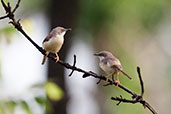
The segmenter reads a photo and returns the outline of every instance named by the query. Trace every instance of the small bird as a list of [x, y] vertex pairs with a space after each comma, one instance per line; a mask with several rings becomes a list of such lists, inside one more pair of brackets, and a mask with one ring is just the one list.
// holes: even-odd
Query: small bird
[[[114, 80], [114, 76], [116, 73], [116, 77], [117, 79], [116, 81], [117, 85], [116, 85], [118, 88], [119, 82], [120, 84], [119, 79], [119, 72], [121, 72], [130, 79], [132, 79], [129, 75], [124, 72], [121, 64], [119, 60], [119, 58], [118, 60], [115, 56], [111, 55], [113, 54], [107, 51], [101, 51], [98, 53], [94, 54], [94, 55], [99, 57], [100, 60], [99, 65], [101, 69], [105, 71], [105, 73], [109, 74], [108, 75], [112, 75], [112, 80]], [[108, 76], [106, 78], [106, 80], [108, 80]]]
[[61, 27], [57, 27], [53, 29], [52, 30], [47, 37], [43, 40], [42, 45], [43, 47], [46, 51], [46, 55], [44, 55], [42, 63], [42, 65], [44, 64], [47, 57], [50, 51], [51, 52], [56, 54], [56, 62], [60, 61], [59, 60], [59, 57], [57, 53], [58, 53], [62, 46], [64, 42], [64, 37], [65, 33], [69, 30], [71, 30], [69, 27], [68, 29]]

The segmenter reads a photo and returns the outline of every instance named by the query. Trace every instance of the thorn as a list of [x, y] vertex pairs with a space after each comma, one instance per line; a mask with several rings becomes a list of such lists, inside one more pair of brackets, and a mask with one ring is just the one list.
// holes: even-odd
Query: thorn
[[17, 23], [20, 24], [21, 19], [19, 19], [18, 18]]
[[120, 100], [116, 105], [119, 106], [121, 102]]
[[101, 81], [101, 79], [99, 79], [99, 81], [95, 84], [99, 84]]
[[84, 73], [82, 77], [85, 78], [89, 76], [90, 76], [90, 74]]

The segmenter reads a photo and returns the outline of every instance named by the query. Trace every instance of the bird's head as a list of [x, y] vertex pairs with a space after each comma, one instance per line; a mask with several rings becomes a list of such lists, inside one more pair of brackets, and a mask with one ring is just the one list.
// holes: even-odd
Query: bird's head
[[100, 52], [93, 54], [98, 57], [99, 57], [100, 61], [105, 58], [112, 56], [112, 53], [111, 53], [107, 51], [100, 51]]
[[71, 28], [65, 28], [61, 27], [57, 27], [55, 28], [51, 31], [55, 33], [55, 34], [63, 37], [67, 31], [71, 30]]

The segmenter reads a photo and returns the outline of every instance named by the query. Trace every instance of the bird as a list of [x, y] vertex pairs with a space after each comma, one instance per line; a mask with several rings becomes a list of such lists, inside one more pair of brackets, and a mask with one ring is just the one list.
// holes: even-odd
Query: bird
[[110, 75], [112, 75], [112, 79], [114, 82], [114, 76], [116, 73], [116, 79], [117, 77], [116, 84], [117, 88], [120, 83], [119, 78], [119, 74], [120, 72], [124, 74], [126, 76], [131, 80], [133, 79], [128, 75], [128, 74], [123, 71], [123, 68], [119, 60], [119, 59], [116, 58], [111, 52], [107, 51], [100, 51], [100, 52], [93, 54], [96, 56], [100, 59], [99, 65], [100, 67], [108, 76], [107, 75], [106, 77], [106, 81], [108, 81], [108, 77]]
[[59, 60], [58, 52], [59, 52], [64, 42], [64, 36], [67, 31], [71, 30], [71, 28], [55, 27], [55, 29], [54, 27], [50, 33], [49, 33], [47, 37], [46, 36], [42, 43], [42, 47], [44, 48], [46, 52], [44, 56], [42, 61], [42, 65], [45, 63], [46, 59], [49, 54], [49, 52], [55, 53], [56, 57], [56, 62], [60, 61]]

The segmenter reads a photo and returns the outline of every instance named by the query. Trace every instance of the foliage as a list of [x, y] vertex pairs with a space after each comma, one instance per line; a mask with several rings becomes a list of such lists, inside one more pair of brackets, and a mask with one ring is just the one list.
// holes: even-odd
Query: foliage
[[62, 98], [64, 94], [62, 90], [59, 86], [52, 82], [47, 82], [45, 85], [47, 97], [48, 96], [51, 100], [58, 101], [61, 99], [62, 99]]
[[123, 21], [121, 22], [126, 26], [131, 26], [130, 23], [131, 21], [131, 24], [137, 24], [136, 22], [140, 23], [140, 26], [147, 30], [151, 30], [155, 28], [159, 24], [162, 19], [164, 15], [164, 4], [168, 3], [167, 2], [166, 0], [157, 0], [159, 1], [151, 0], [145, 0], [139, 1], [135, 0], [129, 1], [131, 0], [105, 0], [107, 1], [101, 0], [95, 0], [97, 1], [91, 0], [82, 0], [80, 3], [81, 5], [79, 26], [82, 28], [91, 32], [96, 32], [104, 26], [105, 27], [109, 27], [113, 25], [119, 21]]
[[[41, 11], [46, 9], [48, 4], [47, 5], [47, 1], [45, 0], [34, 0], [34, 2], [27, 0], [22, 0], [21, 3], [20, 9], [21, 8], [22, 8], [22, 12], [27, 13], [33, 12], [32, 13], [36, 11]], [[6, 2], [4, 3], [10, 2], [12, 5], [13, 7], [16, 3], [16, 0], [3, 0]]]
[[[8, 43], [11, 42], [11, 36], [14, 34], [15, 30], [12, 26], [8, 26], [0, 29], [0, 36], [4, 35], [6, 40]], [[2, 38], [1, 36], [0, 38]], [[1, 39], [0, 39], [1, 40]]]
[[[48, 97], [42, 96], [35, 96], [34, 100], [44, 109], [46, 108], [46, 111], [49, 112], [52, 110], [51, 105], [48, 100], [47, 97], [50, 98], [53, 102], [54, 99], [54, 101], [58, 101], [58, 100], [62, 99], [63, 95], [64, 94], [62, 90], [59, 86], [52, 82], [48, 82], [44, 84], [38, 84], [34, 85], [29, 89], [37, 89], [35, 88], [44, 89], [45, 87], [47, 95], [47, 96]], [[0, 114], [8, 113], [9, 114], [13, 114], [16, 108], [16, 107], [20, 107], [28, 114], [33, 114], [32, 110], [30, 106], [29, 102], [21, 98], [21, 99], [16, 100], [12, 99], [6, 100], [1, 100], [0, 103]]]
[[22, 99], [20, 103], [23, 108], [23, 110], [24, 108], [27, 113], [28, 114], [32, 114], [31, 110], [27, 102], [23, 100]]

